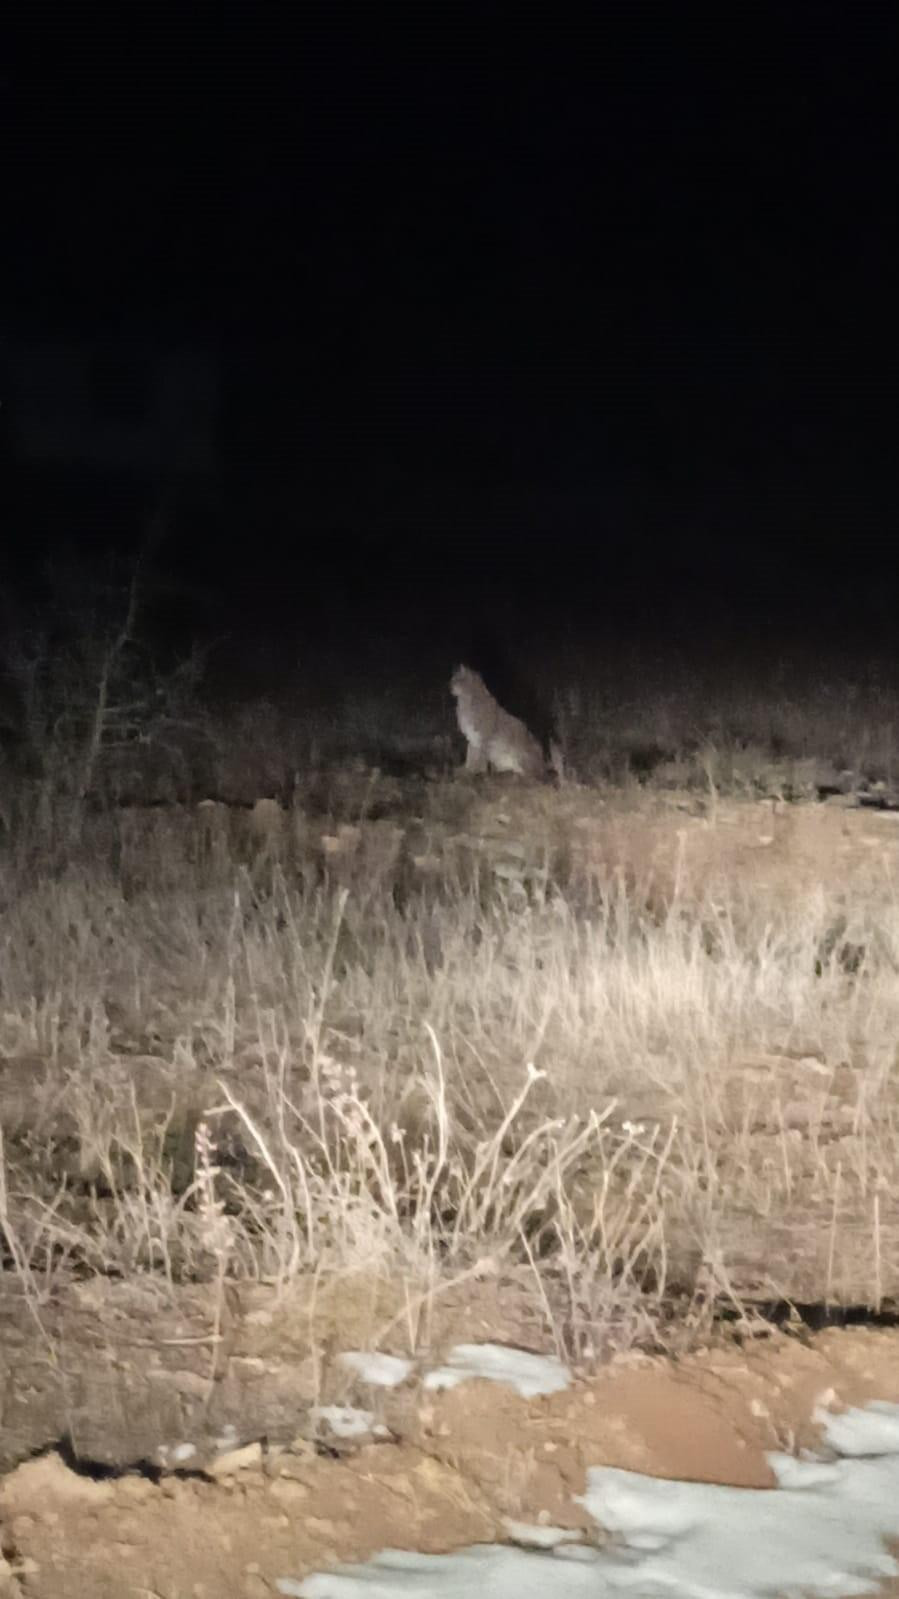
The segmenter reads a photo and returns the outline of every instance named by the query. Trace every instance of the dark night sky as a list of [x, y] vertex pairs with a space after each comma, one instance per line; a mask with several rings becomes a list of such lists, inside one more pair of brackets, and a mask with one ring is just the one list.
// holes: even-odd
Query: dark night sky
[[41, 329], [102, 326], [213, 341], [227, 369], [225, 532], [238, 571], [248, 522], [272, 569], [328, 565], [340, 534], [363, 589], [380, 559], [400, 577], [446, 580], [443, 536], [456, 539], [464, 563], [514, 559], [522, 591], [552, 592], [548, 547], [576, 572], [578, 593], [611, 583], [695, 592], [713, 571], [722, 590], [763, 590], [773, 561], [797, 595], [810, 581], [843, 596], [851, 569], [856, 589], [891, 595], [896, 508], [897, 69], [895, 7], [858, 4], [765, 7], [597, 5], [581, 27], [561, 7], [423, 6], [182, 7], [179, 14], [124, 5], [91, 30], [31, 0], [1, 82], [12, 181], [4, 246], [7, 314]]

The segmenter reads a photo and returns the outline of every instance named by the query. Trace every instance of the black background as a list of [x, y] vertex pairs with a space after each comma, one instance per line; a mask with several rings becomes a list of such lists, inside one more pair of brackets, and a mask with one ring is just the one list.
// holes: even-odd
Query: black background
[[[185, 340], [212, 346], [223, 370], [222, 466], [212, 503], [193, 509], [175, 503], [156, 560], [184, 597], [178, 623], [292, 640], [298, 626], [354, 645], [403, 635], [412, 653], [466, 615], [474, 631], [502, 630], [502, 605], [537, 628], [652, 636], [704, 627], [890, 634], [896, 595], [896, 23], [892, 6], [597, 6], [577, 12], [556, 6], [239, 6], [57, 11], [35, 3], [10, 14], [2, 82], [7, 203], [2, 258], [6, 328]], [[5, 566], [10, 583], [60, 540], [87, 562], [101, 546], [134, 544], [148, 503], [95, 494], [89, 512], [72, 501], [35, 526], [32, 488], [7, 443]]]

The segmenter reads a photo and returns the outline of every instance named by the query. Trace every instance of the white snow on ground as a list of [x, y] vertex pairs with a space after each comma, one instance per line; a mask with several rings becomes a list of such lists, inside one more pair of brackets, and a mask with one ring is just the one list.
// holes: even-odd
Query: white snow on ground
[[832, 1414], [820, 1407], [814, 1412], [814, 1420], [824, 1428], [828, 1443], [834, 1451], [843, 1456], [899, 1455], [899, 1406], [884, 1401], [872, 1401], [862, 1410], [850, 1410], [843, 1414]]
[[424, 1377], [423, 1387], [431, 1390], [451, 1388], [464, 1381], [474, 1378], [488, 1379], [512, 1386], [524, 1398], [553, 1393], [566, 1388], [570, 1382], [570, 1375], [562, 1363], [554, 1357], [540, 1356], [510, 1347], [486, 1343], [456, 1345], [450, 1351], [446, 1366], [433, 1370]]
[[413, 1370], [413, 1361], [383, 1353], [371, 1351], [349, 1351], [338, 1355], [338, 1363], [353, 1371], [362, 1381], [371, 1385], [391, 1387], [396, 1386], [408, 1378]]
[[522, 1522], [506, 1517], [503, 1522], [511, 1539], [518, 1544], [542, 1548], [553, 1548], [563, 1544], [577, 1543], [581, 1537], [580, 1532], [551, 1525], [540, 1525]]
[[332, 1405], [311, 1407], [310, 1416], [314, 1423], [324, 1423], [335, 1437], [344, 1438], [352, 1438], [370, 1435], [385, 1435], [386, 1429], [381, 1425], [376, 1423], [373, 1413], [353, 1407]]
[[[277, 1592], [292, 1599], [408, 1599], [469, 1599], [480, 1594], [493, 1599], [577, 1599], [577, 1595], [597, 1599], [614, 1590], [602, 1588], [597, 1560], [582, 1564], [512, 1548], [480, 1545], [444, 1557], [392, 1550], [385, 1551], [362, 1567], [339, 1566], [326, 1575], [317, 1575], [300, 1582], [289, 1578], [277, 1581]], [[637, 1589], [634, 1599], [645, 1599]]]
[[158, 1447], [157, 1456], [161, 1465], [165, 1468], [182, 1465], [197, 1454], [197, 1446], [190, 1442], [184, 1442], [171, 1446], [163, 1444]]
[[808, 1461], [777, 1454], [769, 1456], [778, 1484], [773, 1490], [751, 1490], [655, 1479], [613, 1468], [591, 1468], [582, 1503], [612, 1540], [601, 1550], [564, 1546], [550, 1553], [483, 1545], [442, 1557], [387, 1550], [366, 1564], [276, 1584], [281, 1595], [312, 1599], [465, 1599], [478, 1590], [495, 1599], [600, 1599], [623, 1594], [638, 1599], [779, 1599], [786, 1595], [842, 1599], [877, 1593], [880, 1580], [899, 1575], [899, 1563], [887, 1552], [886, 1539], [899, 1540], [899, 1406], [879, 1403], [836, 1416], [821, 1415], [827, 1445], [838, 1454], [834, 1461]]

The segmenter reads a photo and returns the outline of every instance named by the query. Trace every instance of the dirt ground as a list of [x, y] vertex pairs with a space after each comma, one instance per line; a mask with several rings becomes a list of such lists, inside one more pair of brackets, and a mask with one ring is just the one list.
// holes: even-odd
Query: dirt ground
[[[530, 1272], [440, 1284], [439, 1303], [409, 1303], [395, 1282], [299, 1280], [283, 1296], [259, 1283], [180, 1289], [151, 1276], [95, 1277], [50, 1291], [9, 1271], [0, 1278], [0, 1594], [52, 1599], [256, 1599], [279, 1592], [276, 1583], [395, 1546], [431, 1553], [514, 1536], [510, 1523], [571, 1526], [596, 1542], [597, 1528], [575, 1503], [591, 1466], [612, 1465], [656, 1475], [763, 1488], [773, 1483], [765, 1452], [815, 1446], [814, 1407], [899, 1399], [899, 1330], [769, 1333], [740, 1342], [723, 1326], [698, 1350], [696, 1328], [664, 1357], [603, 1349], [604, 1363], [578, 1371], [568, 1391], [529, 1401], [486, 1381], [435, 1394], [422, 1388], [421, 1377], [456, 1342], [489, 1341], [554, 1353], [546, 1335], [554, 1307], [539, 1304]], [[404, 837], [407, 874], [442, 870], [446, 857], [471, 856], [525, 896], [551, 864], [576, 897], [618, 873], [646, 904], [735, 882], [742, 902], [774, 909], [836, 881], [849, 909], [883, 893], [899, 862], [897, 814], [775, 804], [721, 805], [712, 822], [666, 798], [638, 817], [572, 796], [510, 795], [502, 808], [473, 801], [454, 827]], [[788, 1167], [796, 1187], [790, 1204], [722, 1212], [716, 1237], [731, 1291], [749, 1305], [775, 1299], [848, 1305], [895, 1302], [899, 1280], [899, 1228], [894, 1185], [879, 1179], [850, 1192], [850, 1177], [870, 1171], [868, 1100], [875, 1092], [887, 1174], [897, 1118], [893, 1062], [877, 1072], [854, 1045], [832, 1057], [813, 1034], [788, 1038], [774, 1050], [733, 1053], [733, 1088], [698, 1130], [726, 1151], [738, 1133]], [[11, 1051], [0, 1059], [0, 1122], [10, 1140], [36, 1127], [45, 1141], [74, 1139], [61, 1075], [46, 1059]], [[389, 814], [362, 826], [335, 826], [300, 840], [304, 851], [322, 850], [336, 883], [397, 872], [398, 832]], [[137, 1085], [140, 1108], [153, 1120], [181, 1090], [168, 1054], [134, 1056], [111, 1035], [102, 1082], [110, 1105]], [[409, 1379], [395, 1389], [372, 1389], [339, 1366], [340, 1352], [368, 1348], [376, 1328], [379, 1349], [416, 1356]], [[703, 1300], [691, 1234], [670, 1240], [671, 1281]], [[658, 1115], [656, 1087], [623, 1084], [616, 1117], [651, 1124]], [[337, 1437], [316, 1408], [351, 1404], [372, 1413], [367, 1433]], [[286, 819], [266, 801], [264, 844], [280, 863]], [[253, 1093], [253, 1061], [235, 1056], [242, 1095]], [[851, 924], [845, 938], [848, 994], [856, 955]]]
[[[420, 1378], [454, 1339], [505, 1339], [521, 1310], [513, 1290], [489, 1282], [444, 1309], [433, 1350], [396, 1389], [372, 1388], [340, 1367], [336, 1357], [362, 1328], [345, 1299], [330, 1308], [342, 1326], [340, 1343], [327, 1334], [328, 1306], [317, 1304], [318, 1354], [310, 1353], [309, 1300], [277, 1301], [269, 1289], [248, 1289], [225, 1306], [218, 1345], [210, 1342], [209, 1306], [196, 1295], [167, 1303], [157, 1289], [95, 1284], [71, 1291], [37, 1327], [21, 1300], [4, 1301], [2, 1433], [6, 1474], [0, 1481], [1, 1592], [50, 1599], [261, 1599], [278, 1591], [275, 1583], [394, 1546], [430, 1552], [514, 1537], [513, 1522], [573, 1527], [595, 1542], [598, 1530], [574, 1502], [590, 1466], [608, 1464], [656, 1475], [761, 1488], [773, 1483], [766, 1450], [797, 1451], [816, 1443], [815, 1407], [899, 1399], [899, 1331], [830, 1329], [814, 1337], [779, 1332], [738, 1345], [722, 1333], [713, 1344], [680, 1360], [631, 1354], [577, 1375], [567, 1391], [528, 1401], [494, 1382], [469, 1382], [446, 1392], [425, 1391]], [[368, 1434], [344, 1440], [315, 1419], [313, 1406], [324, 1402], [363, 1407], [372, 1417]]]

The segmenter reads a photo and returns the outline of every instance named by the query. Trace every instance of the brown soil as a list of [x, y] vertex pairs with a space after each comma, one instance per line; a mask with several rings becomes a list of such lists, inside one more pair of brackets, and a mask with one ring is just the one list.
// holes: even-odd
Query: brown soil
[[[775, 1333], [738, 1348], [724, 1338], [679, 1360], [620, 1355], [558, 1396], [526, 1402], [505, 1388], [481, 1382], [438, 1395], [421, 1391], [418, 1373], [456, 1341], [489, 1340], [547, 1349], [546, 1318], [531, 1282], [511, 1276], [468, 1283], [418, 1305], [384, 1282], [299, 1283], [281, 1300], [266, 1286], [172, 1291], [148, 1277], [117, 1285], [100, 1279], [27, 1303], [18, 1284], [0, 1281], [0, 1523], [0, 1592], [44, 1599], [256, 1599], [276, 1592], [275, 1582], [394, 1545], [428, 1552], [508, 1536], [507, 1520], [581, 1526], [593, 1539], [600, 1535], [573, 1503], [592, 1465], [609, 1464], [659, 1475], [764, 1487], [772, 1482], [764, 1452], [815, 1444], [814, 1405], [899, 1399], [899, 1332], [833, 1331], [812, 1339]], [[548, 858], [577, 893], [618, 871], [652, 905], [684, 880], [697, 893], [724, 878], [749, 900], [777, 903], [834, 880], [861, 903], [892, 870], [899, 846], [896, 817], [835, 809], [721, 804], [711, 822], [666, 799], [614, 811], [593, 794], [510, 791], [502, 803], [468, 797], [464, 815], [446, 815], [444, 831], [398, 833], [391, 820], [311, 827], [295, 847], [323, 854], [334, 879], [385, 881], [453, 860], [486, 862], [505, 880], [537, 878]], [[731, 1290], [748, 1301], [772, 1298], [850, 1303], [899, 1295], [899, 1209], [888, 1191], [873, 1193], [868, 1208], [822, 1199], [815, 1208], [804, 1185], [792, 1210], [723, 1216], [717, 1240]], [[714, 1135], [726, 1149], [730, 1130], [745, 1128], [777, 1158], [787, 1137], [851, 1169], [851, 1142], [865, 1087], [866, 1062], [850, 1058], [825, 1067], [812, 1042], [737, 1063]], [[73, 1114], [60, 1073], [44, 1060], [21, 1056], [0, 1060], [0, 1125], [77, 1143]], [[136, 1055], [123, 1047], [103, 1086], [110, 1107], [138, 1102], [152, 1125], [185, 1091], [167, 1055]], [[416, 1375], [394, 1392], [355, 1384], [335, 1360], [340, 1350], [363, 1347], [384, 1327], [383, 1349], [417, 1353]], [[385, 1431], [350, 1445], [321, 1432], [314, 1405], [361, 1404]], [[279, 860], [285, 819], [270, 808], [251, 813], [256, 841]], [[672, 1279], [704, 1295], [689, 1241], [671, 1240]], [[617, 1115], [653, 1123], [659, 1106], [624, 1085]], [[197, 1079], [182, 1110], [187, 1128], [219, 1088]], [[238, 1060], [242, 1094], [252, 1102], [253, 1062]], [[216, 812], [208, 827], [232, 825]], [[882, 1101], [893, 1115], [895, 1088]]]
[[[568, 1391], [528, 1402], [502, 1386], [479, 1381], [441, 1394], [422, 1391], [417, 1373], [397, 1390], [371, 1389], [347, 1375], [332, 1357], [364, 1324], [345, 1297], [313, 1318], [325, 1353], [310, 1354], [308, 1302], [277, 1303], [269, 1291], [258, 1288], [229, 1303], [218, 1346], [209, 1344], [210, 1306], [196, 1295], [165, 1304], [157, 1291], [93, 1286], [42, 1312], [41, 1334], [19, 1299], [6, 1298], [4, 1330], [3, 1441], [8, 1473], [0, 1482], [0, 1534], [6, 1565], [0, 1591], [46, 1599], [258, 1599], [276, 1592], [275, 1581], [395, 1546], [435, 1553], [477, 1541], [510, 1538], [506, 1520], [580, 1527], [594, 1540], [602, 1535], [573, 1501], [591, 1465], [608, 1464], [653, 1474], [763, 1488], [773, 1481], [764, 1452], [815, 1444], [815, 1404], [847, 1405], [877, 1398], [899, 1402], [899, 1333], [866, 1329], [826, 1332], [812, 1339], [776, 1333], [740, 1348], [723, 1341], [679, 1360], [630, 1355], [579, 1376]], [[446, 1311], [428, 1368], [454, 1337], [502, 1338], [501, 1321], [514, 1326], [514, 1304], [489, 1283]], [[385, 1433], [350, 1445], [316, 1435], [310, 1406], [320, 1401], [357, 1404], [374, 1412]], [[52, 1445], [67, 1436], [65, 1454], [127, 1467], [139, 1461], [173, 1462], [178, 1444], [195, 1446], [182, 1473], [127, 1471], [103, 1481], [70, 1466]], [[340, 1346], [324, 1331], [329, 1319], [344, 1325]]]

